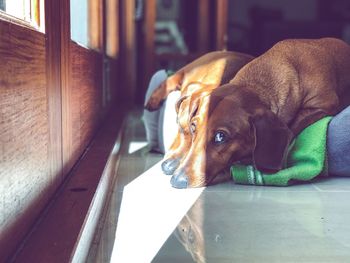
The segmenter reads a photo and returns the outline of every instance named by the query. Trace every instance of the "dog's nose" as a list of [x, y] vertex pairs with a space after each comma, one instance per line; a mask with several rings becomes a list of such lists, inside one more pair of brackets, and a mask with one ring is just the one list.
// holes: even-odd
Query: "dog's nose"
[[174, 175], [172, 177], [170, 182], [173, 187], [176, 188], [181, 188], [179, 189], [187, 188], [188, 186], [188, 178], [184, 172], [182, 170], [181, 172]]
[[175, 171], [177, 167], [178, 167], [180, 163], [179, 159], [167, 159], [161, 164], [162, 170], [166, 175], [172, 175]]

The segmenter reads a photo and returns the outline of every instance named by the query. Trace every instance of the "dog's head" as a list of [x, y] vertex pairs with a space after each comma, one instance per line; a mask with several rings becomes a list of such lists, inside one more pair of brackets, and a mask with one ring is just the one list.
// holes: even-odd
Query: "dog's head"
[[227, 84], [214, 90], [208, 94], [191, 100], [189, 107], [188, 125], [191, 136], [191, 146], [184, 160], [176, 170], [171, 180], [173, 186], [179, 188], [196, 187], [213, 184], [229, 179], [228, 169], [233, 163], [242, 162], [254, 164], [257, 169], [266, 172], [273, 172], [281, 169], [292, 134], [286, 125], [252, 92], [245, 88]]
[[[181, 161], [183, 157], [189, 150], [191, 146], [192, 138], [190, 128], [188, 122], [191, 113], [190, 110], [190, 105], [191, 101], [199, 101], [202, 96], [206, 96], [218, 85], [207, 85], [202, 83], [196, 82], [191, 83], [181, 91], [181, 95], [175, 106], [177, 117], [178, 131], [172, 144], [167, 152], [164, 157], [164, 161], [162, 164], [162, 169], [165, 174], [172, 175], [177, 167], [179, 166]], [[191, 117], [194, 117], [193, 112]]]

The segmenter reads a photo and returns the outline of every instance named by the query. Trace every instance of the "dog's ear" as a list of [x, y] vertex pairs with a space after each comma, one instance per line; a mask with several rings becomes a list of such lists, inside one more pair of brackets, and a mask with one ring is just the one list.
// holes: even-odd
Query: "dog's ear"
[[191, 85], [191, 89], [193, 92], [190, 96], [190, 100], [188, 110], [189, 108], [189, 121], [196, 115], [201, 103], [204, 101], [208, 101], [208, 99], [211, 93], [217, 86], [218, 85], [212, 84], [206, 84], [200, 83], [196, 82], [198, 83], [192, 83]]
[[[181, 96], [177, 102], [176, 101], [175, 109], [177, 114], [179, 113], [180, 109], [182, 103], [186, 100], [187, 103], [190, 104], [189, 100], [191, 99], [191, 96], [205, 87], [204, 84], [197, 82], [193, 82], [184, 87], [183, 88], [181, 92]], [[193, 106], [191, 107], [193, 107], [199, 102], [195, 101], [197, 102], [193, 102]], [[195, 97], [194, 95], [193, 97]]]
[[201, 98], [196, 96], [192, 96], [191, 99], [190, 104], [189, 102], [188, 113], [189, 113], [188, 116], [188, 122], [192, 121], [191, 120], [196, 114], [198, 110]]
[[172, 75], [168, 77], [165, 81], [165, 87], [167, 95], [171, 92], [177, 90], [181, 90], [184, 77], [184, 72], [183, 70], [179, 70]]
[[180, 107], [184, 100], [185, 102], [186, 98], [187, 100], [189, 96], [183, 96], [181, 97], [177, 100], [177, 101], [175, 105], [175, 110], [178, 115], [179, 113]]
[[263, 115], [256, 116], [252, 118], [252, 124], [255, 134], [255, 146], [253, 152], [253, 159], [255, 167], [259, 170], [264, 172], [271, 173], [276, 172], [282, 169], [283, 163], [286, 157], [289, 144], [293, 136], [292, 132], [290, 130], [275, 114], [270, 111], [266, 111]]
[[188, 86], [183, 87], [182, 92], [183, 94], [190, 95], [195, 93], [204, 89], [207, 85], [200, 82], [192, 82], [187, 85]]

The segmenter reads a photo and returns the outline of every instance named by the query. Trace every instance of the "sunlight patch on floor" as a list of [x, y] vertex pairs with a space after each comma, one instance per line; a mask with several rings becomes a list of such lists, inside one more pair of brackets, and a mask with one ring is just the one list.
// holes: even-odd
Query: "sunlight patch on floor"
[[116, 232], [116, 236], [112, 253], [111, 262], [149, 262], [153, 259], [164, 243], [168, 238], [186, 213], [191, 207], [201, 194], [205, 188], [179, 189], [172, 188], [169, 182], [171, 178], [163, 174], [160, 167], [161, 161], [130, 183], [124, 187], [122, 200]]
[[148, 142], [146, 141], [133, 141], [129, 143], [128, 154], [130, 154], [134, 153], [139, 150], [145, 147], [146, 145], [147, 147]]

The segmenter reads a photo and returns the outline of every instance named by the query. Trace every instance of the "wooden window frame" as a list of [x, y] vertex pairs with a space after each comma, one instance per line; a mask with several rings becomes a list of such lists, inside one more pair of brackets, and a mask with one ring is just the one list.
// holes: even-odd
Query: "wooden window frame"
[[[40, 99], [41, 106], [38, 114], [44, 120], [36, 130], [45, 133], [45, 138], [39, 133], [32, 132], [33, 138], [27, 138], [23, 136], [23, 142], [32, 139], [33, 143], [29, 145], [34, 151], [37, 140], [41, 142], [41, 157], [45, 154], [45, 159], [32, 157], [38, 162], [43, 164], [43, 168], [39, 169], [41, 180], [31, 192], [36, 199], [32, 200], [28, 198], [30, 204], [23, 208], [18, 206], [18, 225], [10, 226], [8, 238], [2, 240], [6, 246], [0, 252], [0, 258], [14, 257], [30, 262], [51, 262], [46, 258], [52, 256], [57, 260], [57, 255], [65, 262], [69, 261], [73, 251], [77, 256], [81, 255], [75, 243], [80, 237], [80, 231], [95, 190], [87, 191], [89, 198], [84, 197], [85, 202], [73, 201], [80, 204], [80, 209], [68, 214], [73, 219], [66, 222], [61, 222], [62, 216], [66, 216], [64, 209], [53, 210], [61, 216], [52, 217], [48, 216], [54, 206], [52, 202], [46, 207], [50, 198], [54, 197], [54, 203], [59, 199], [57, 193], [67, 192], [61, 189], [56, 191], [61, 184], [66, 185], [67, 180], [73, 177], [68, 176], [77, 160], [81, 157], [92, 140], [107, 112], [103, 112], [110, 104], [102, 105], [102, 87], [104, 83], [102, 63], [105, 58], [104, 51], [105, 32], [101, 29], [99, 33], [101, 51], [97, 51], [77, 45], [71, 40], [70, 27], [70, 0], [37, 0], [45, 9], [40, 13], [40, 6], [32, 6], [35, 10], [35, 20], [45, 15], [45, 20], [40, 19], [40, 23], [45, 22], [46, 33], [40, 32], [26, 22], [6, 15], [6, 21], [0, 21], [0, 31], [4, 40], [0, 44], [5, 60], [2, 68], [5, 78], [1, 79], [5, 84], [3, 88], [20, 86], [21, 90], [8, 91], [13, 93], [15, 98], [11, 103], [16, 103], [21, 91], [28, 92], [32, 88], [40, 91]], [[97, 186], [97, 180], [101, 170], [89, 169], [89, 180], [88, 187]], [[18, 83], [9, 81], [11, 75], [23, 68], [26, 79], [21, 79]], [[22, 112], [20, 107], [15, 108], [17, 116], [24, 116], [33, 109], [29, 105], [28, 111]], [[42, 73], [40, 77], [40, 85], [31, 84], [31, 80], [39, 77], [36, 72]], [[31, 161], [31, 154], [21, 154], [17, 160], [22, 161], [22, 157]], [[18, 189], [32, 190], [30, 185], [21, 184]], [[87, 175], [84, 171], [79, 182], [86, 183]], [[105, 12], [105, 0], [101, 1], [101, 12]], [[31, 172], [22, 182], [31, 182]], [[39, 47], [37, 53], [30, 52], [32, 46]], [[100, 18], [101, 28], [105, 16], [101, 13]], [[58, 221], [62, 225], [57, 232], [55, 227]], [[54, 226], [45, 229], [47, 221]], [[30, 105], [32, 98], [23, 97]], [[6, 135], [11, 143], [11, 131]], [[81, 243], [86, 246], [86, 238], [83, 238]], [[20, 149], [24, 148], [21, 144], [15, 145]], [[11, 111], [13, 106], [9, 102], [8, 107]], [[13, 190], [10, 197], [17, 196]], [[38, 68], [42, 71], [37, 70], [36, 63], [40, 63]], [[11, 55], [16, 55], [12, 62]], [[25, 129], [30, 133], [33, 129]], [[116, 63], [115, 59], [108, 62]], [[11, 128], [21, 123], [17, 122]], [[36, 231], [31, 231], [34, 225]], [[41, 227], [42, 235], [38, 232]], [[67, 203], [62, 200], [63, 206]], [[34, 122], [34, 117], [29, 120]], [[37, 167], [32, 167], [35, 172]], [[41, 214], [41, 219], [36, 221]], [[46, 260], [35, 260], [39, 258]], [[17, 26], [11, 24], [21, 24]], [[7, 65], [10, 60], [11, 64]]]
[[103, 51], [103, 4], [104, 0], [88, 0], [88, 48], [99, 51]]
[[119, 53], [119, 18], [118, 13], [119, 15], [119, 0], [106, 0], [106, 46], [105, 51], [107, 56], [113, 58], [117, 58]]
[[30, 19], [29, 21], [12, 15], [7, 13], [4, 11], [0, 10], [0, 19], [14, 24], [22, 26], [27, 28], [36, 30], [44, 33], [45, 31], [45, 11], [44, 13], [45, 7], [44, 0], [30, 0]]

